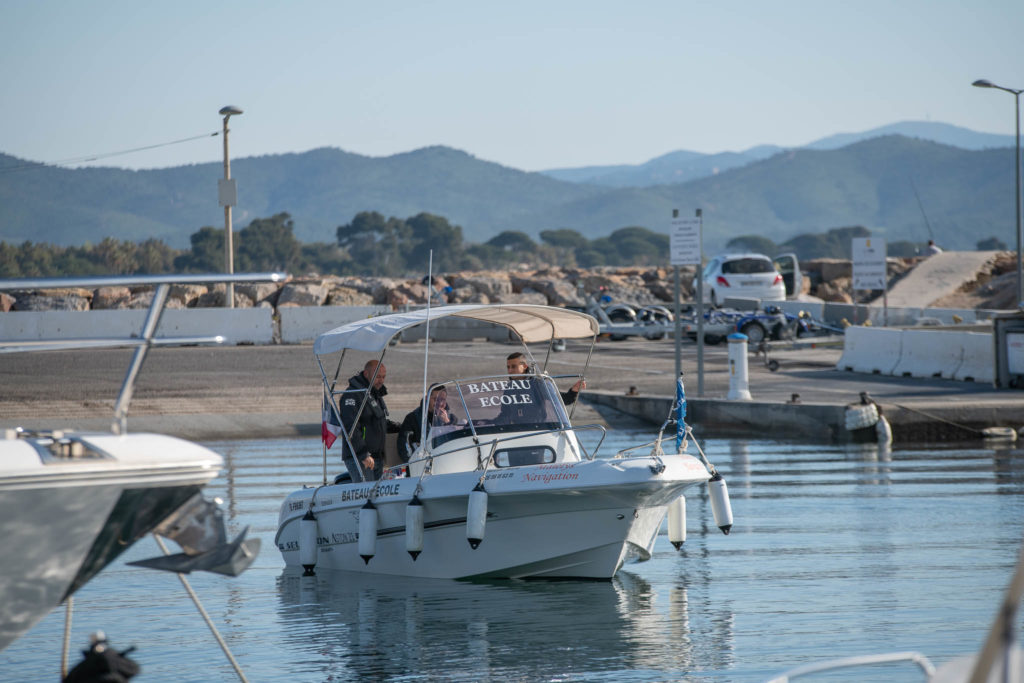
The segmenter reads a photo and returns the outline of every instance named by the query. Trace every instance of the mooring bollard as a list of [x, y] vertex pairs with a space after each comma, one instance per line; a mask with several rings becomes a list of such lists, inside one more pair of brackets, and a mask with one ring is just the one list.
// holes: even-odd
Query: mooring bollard
[[748, 387], [748, 370], [747, 347], [748, 337], [739, 332], [728, 335], [728, 359], [730, 375], [730, 388], [727, 396], [727, 400], [752, 400]]

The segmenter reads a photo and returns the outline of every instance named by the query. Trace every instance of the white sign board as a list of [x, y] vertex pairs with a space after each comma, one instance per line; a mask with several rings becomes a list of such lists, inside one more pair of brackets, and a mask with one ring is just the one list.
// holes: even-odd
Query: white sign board
[[852, 248], [853, 290], [885, 290], [887, 286], [886, 257], [886, 242], [884, 238], [852, 238]]
[[223, 207], [233, 206], [237, 206], [237, 183], [235, 178], [225, 179], [218, 179], [218, 189], [219, 205]]
[[677, 218], [672, 218], [670, 233], [670, 264], [674, 266], [693, 265], [699, 266], [701, 262], [701, 224], [699, 218]]

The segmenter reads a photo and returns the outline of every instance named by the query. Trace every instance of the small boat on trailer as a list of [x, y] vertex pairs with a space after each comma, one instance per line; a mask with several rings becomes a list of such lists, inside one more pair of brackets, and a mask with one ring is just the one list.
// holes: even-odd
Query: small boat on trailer
[[[663, 441], [665, 424], [654, 441], [605, 457], [597, 457], [605, 432], [601, 425], [573, 425], [555, 381], [545, 370], [555, 340], [590, 338], [588, 365], [600, 327], [591, 315], [561, 308], [533, 305], [454, 305], [383, 316], [349, 323], [320, 335], [314, 345], [329, 410], [339, 416], [338, 397], [352, 393], [335, 387], [347, 351], [375, 352], [382, 362], [393, 339], [408, 328], [452, 317], [504, 325], [518, 336], [532, 359], [527, 343], [548, 342], [548, 352], [540, 368], [527, 375], [452, 378], [424, 385], [424, 404], [443, 388], [450, 410], [444, 423], [428, 424], [429, 411], [424, 409], [419, 433], [427, 436], [413, 449], [408, 463], [391, 464], [380, 480], [328, 480], [325, 449], [323, 482], [294, 491], [282, 502], [275, 541], [287, 566], [304, 568], [307, 574], [323, 569], [435, 578], [611, 578], [628, 558], [648, 559], [666, 514], [670, 513], [670, 540], [678, 547], [685, 537], [684, 490], [697, 485], [708, 484], [716, 523], [727, 534], [733, 521], [725, 483], [701, 451], [696, 457], [675, 446], [676, 439]], [[332, 380], [325, 368], [324, 358], [340, 353]], [[597, 444], [589, 451], [580, 435], [591, 430]], [[349, 439], [355, 425], [342, 423], [339, 441]], [[367, 391], [357, 399], [365, 404]]]

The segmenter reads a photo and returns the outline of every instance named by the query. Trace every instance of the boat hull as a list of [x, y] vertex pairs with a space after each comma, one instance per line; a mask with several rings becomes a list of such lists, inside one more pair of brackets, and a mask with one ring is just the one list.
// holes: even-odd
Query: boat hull
[[85, 447], [85, 456], [65, 457], [53, 456], [52, 439], [1, 439], [0, 449], [0, 536], [5, 548], [0, 557], [0, 650], [19, 637], [135, 542], [195, 494], [219, 472], [223, 459], [212, 451], [179, 439], [155, 434], [105, 435], [75, 435]]
[[[287, 566], [300, 566], [299, 521], [312, 502], [317, 521], [317, 568], [434, 578], [611, 578], [630, 555], [647, 560], [669, 503], [688, 487], [708, 481], [707, 470], [691, 455], [668, 456], [573, 462], [510, 468], [489, 472], [484, 479], [488, 502], [484, 539], [475, 550], [468, 544], [466, 526], [468, 494], [480, 479], [481, 471], [429, 476], [422, 479], [395, 479], [373, 484], [328, 486], [294, 492], [282, 505], [276, 542]], [[366, 562], [357, 550], [359, 510], [371, 495], [379, 517], [374, 555]], [[415, 559], [406, 551], [405, 509], [420, 484], [418, 496], [424, 508], [423, 550]]]

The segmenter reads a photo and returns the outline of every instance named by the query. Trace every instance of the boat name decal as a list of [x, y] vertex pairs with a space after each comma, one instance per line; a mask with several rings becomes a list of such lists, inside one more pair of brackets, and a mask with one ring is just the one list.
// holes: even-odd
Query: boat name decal
[[[467, 383], [465, 386], [469, 394], [489, 393], [493, 395], [477, 397], [480, 402], [480, 407], [496, 407], [502, 405], [509, 405], [530, 404], [534, 403], [533, 396], [530, 392], [531, 386], [531, 379], [512, 379], [472, 383]], [[510, 393], [515, 391], [520, 391], [525, 393]]]
[[[370, 497], [371, 493], [375, 490], [373, 486], [368, 486], [361, 489], [342, 491], [341, 496], [342, 502], [365, 499]], [[397, 484], [383, 484], [376, 487], [376, 491], [373, 497], [394, 496], [399, 495], [400, 486]]]
[[543, 473], [535, 473], [527, 472], [523, 474], [522, 481], [529, 482], [541, 482], [546, 484], [556, 481], [578, 480], [579, 473], [562, 471], [563, 472]]

